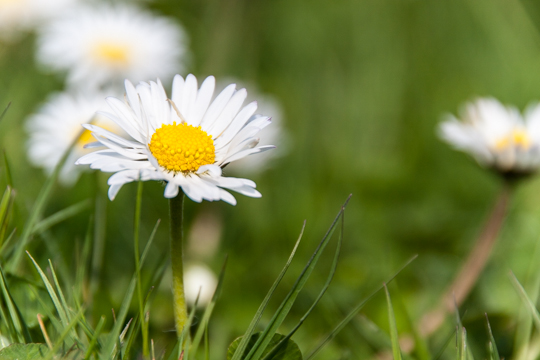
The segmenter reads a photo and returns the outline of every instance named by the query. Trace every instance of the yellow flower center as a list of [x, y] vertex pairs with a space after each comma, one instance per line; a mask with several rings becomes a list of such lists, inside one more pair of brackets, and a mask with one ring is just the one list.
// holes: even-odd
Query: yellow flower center
[[87, 144], [91, 142], [95, 141], [95, 139], [92, 135], [91, 131], [85, 129], [81, 136], [79, 138], [77, 142], [77, 145], [82, 148]]
[[150, 150], [158, 162], [160, 166], [170, 171], [179, 172], [195, 172], [203, 165], [213, 164], [215, 160], [215, 148], [213, 142], [212, 137], [202, 130], [200, 126], [196, 127], [183, 123], [177, 125], [175, 121], [172, 125], [162, 125], [152, 136], [149, 146]]
[[101, 62], [114, 65], [119, 66], [127, 65], [129, 58], [129, 47], [125, 45], [104, 42], [96, 44], [93, 49], [93, 54], [96, 59]]
[[521, 129], [514, 129], [512, 133], [498, 140], [495, 144], [496, 150], [501, 151], [506, 149], [511, 146], [514, 146], [522, 149], [523, 150], [528, 150], [531, 146], [531, 141], [530, 137], [525, 130]]

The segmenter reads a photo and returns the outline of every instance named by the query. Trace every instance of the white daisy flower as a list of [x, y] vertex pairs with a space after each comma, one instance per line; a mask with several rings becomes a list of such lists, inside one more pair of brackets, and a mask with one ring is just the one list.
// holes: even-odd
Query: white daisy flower
[[236, 84], [229, 85], [211, 102], [215, 85], [215, 78], [210, 76], [202, 84], [199, 90], [195, 76], [189, 74], [185, 79], [176, 74], [173, 82], [171, 99], [168, 99], [161, 82], [142, 82], [136, 87], [126, 80], [126, 101], [108, 97], [107, 101], [114, 113], [101, 113], [123, 128], [132, 138], [127, 140], [97, 126], [85, 125], [102, 145], [108, 148], [87, 155], [78, 160], [77, 164], [89, 164], [93, 168], [116, 173], [109, 178], [109, 196], [112, 201], [123, 184], [139, 180], [162, 180], [168, 182], [163, 195], [167, 198], [177, 197], [180, 189], [195, 202], [223, 200], [234, 205], [237, 200], [225, 189], [229, 189], [251, 197], [261, 197], [252, 180], [222, 176], [222, 167], [246, 156], [274, 148], [274, 146], [256, 146], [259, 140], [254, 136], [271, 122], [269, 117], [254, 116], [257, 106], [256, 101], [241, 107], [247, 95], [246, 89], [236, 90]]
[[[28, 157], [34, 165], [45, 169], [47, 173], [51, 173], [65, 152], [73, 141], [81, 132], [81, 125], [91, 121], [105, 128], [119, 130], [113, 122], [101, 116], [96, 116], [96, 111], [105, 108], [106, 104], [102, 93], [85, 94], [81, 93], [77, 94], [60, 93], [51, 96], [47, 102], [34, 114], [30, 116], [26, 124], [26, 129], [29, 134], [28, 149]], [[83, 168], [74, 165], [74, 160], [91, 151], [84, 148], [85, 144], [93, 141], [90, 131], [85, 131], [80, 138], [60, 172], [59, 179], [65, 185], [73, 184], [78, 178]]]
[[469, 153], [475, 157], [480, 164], [494, 168], [503, 173], [528, 173], [537, 169], [540, 165], [540, 105], [536, 104], [529, 106], [522, 116], [515, 107], [505, 106], [493, 98], [481, 98], [466, 105], [461, 113], [462, 122], [450, 114], [447, 120], [440, 124], [440, 136], [446, 141], [458, 149]]
[[198, 307], [203, 307], [208, 304], [211, 300], [218, 283], [217, 278], [213, 271], [205, 265], [201, 263], [194, 263], [187, 265], [184, 271], [184, 285], [186, 302], [193, 306], [199, 295], [199, 298], [197, 304]]
[[41, 63], [54, 70], [67, 72], [69, 85], [80, 87], [95, 88], [121, 83], [125, 78], [135, 81], [159, 77], [170, 77], [182, 69], [182, 62], [186, 52], [185, 45], [185, 34], [181, 27], [170, 19], [153, 15], [128, 4], [104, 4], [92, 6], [80, 6], [74, 8], [43, 28], [38, 37], [38, 58]]
[[53, 17], [76, 1], [74, 0], [0, 0], [0, 39], [8, 41], [16, 39], [20, 32], [30, 30]]

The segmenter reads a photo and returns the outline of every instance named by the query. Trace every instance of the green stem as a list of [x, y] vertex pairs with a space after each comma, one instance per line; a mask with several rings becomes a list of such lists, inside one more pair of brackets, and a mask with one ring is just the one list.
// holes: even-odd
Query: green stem
[[138, 183], [136, 201], [134, 223], [134, 240], [135, 260], [137, 279], [137, 293], [139, 304], [139, 315], [141, 324], [141, 328], [143, 345], [143, 356], [146, 357], [149, 355], [148, 342], [148, 329], [144, 314], [144, 303], [142, 293], [142, 289], [140, 271], [140, 264], [139, 235], [140, 221], [142, 197], [143, 183], [140, 179]]
[[169, 199], [170, 215], [170, 228], [171, 250], [171, 262], [173, 281], [172, 287], [173, 293], [173, 301], [174, 313], [177, 336], [180, 338], [187, 319], [187, 308], [184, 294], [183, 273], [183, 211], [184, 193], [181, 192], [174, 198]]

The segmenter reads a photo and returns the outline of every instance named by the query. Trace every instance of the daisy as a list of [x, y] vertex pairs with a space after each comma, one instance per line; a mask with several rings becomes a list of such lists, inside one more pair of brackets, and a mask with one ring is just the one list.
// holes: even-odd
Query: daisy
[[535, 171], [540, 165], [540, 105], [536, 104], [529, 106], [522, 115], [515, 107], [505, 106], [493, 98], [480, 98], [466, 105], [461, 113], [461, 121], [450, 115], [447, 120], [440, 124], [439, 128], [441, 137], [456, 148], [469, 153], [474, 156], [480, 164], [493, 168], [503, 173], [529, 173]]
[[0, 39], [9, 41], [17, 38], [21, 31], [25, 31], [30, 30], [56, 15], [74, 2], [74, 0], [0, 0]]
[[[47, 173], [51, 173], [63, 155], [75, 138], [81, 134], [81, 125], [91, 121], [105, 128], [119, 130], [113, 122], [101, 116], [96, 116], [96, 111], [103, 109], [106, 105], [103, 94], [99, 93], [85, 94], [81, 93], [75, 94], [59, 93], [51, 96], [48, 100], [35, 114], [31, 115], [26, 123], [26, 128], [29, 135], [28, 146], [28, 157], [34, 165], [45, 169]], [[64, 185], [73, 184], [78, 178], [83, 168], [73, 165], [76, 159], [91, 151], [84, 148], [85, 144], [93, 141], [90, 131], [85, 131], [79, 139], [60, 172], [59, 179]]]
[[135, 81], [158, 77], [170, 77], [182, 69], [182, 62], [186, 52], [184, 30], [170, 18], [158, 17], [127, 4], [102, 4], [91, 6], [78, 6], [44, 27], [38, 37], [38, 60], [47, 67], [53, 70], [67, 72], [68, 85], [80, 87], [96, 88], [119, 83], [126, 78]]
[[222, 168], [230, 163], [248, 156], [274, 148], [274, 146], [258, 146], [257, 133], [271, 122], [267, 116], [254, 116], [257, 106], [256, 101], [242, 107], [248, 92], [244, 89], [236, 90], [236, 84], [229, 85], [211, 102], [215, 84], [214, 76], [206, 78], [199, 90], [195, 76], [189, 74], [185, 79], [176, 74], [172, 88], [172, 95], [169, 100], [161, 82], [142, 82], [136, 87], [126, 80], [126, 101], [110, 97], [106, 99], [112, 111], [101, 113], [119, 125], [132, 139], [125, 139], [95, 125], [84, 125], [105, 148], [78, 159], [77, 164], [88, 164], [93, 168], [115, 173], [109, 179], [109, 199], [113, 199], [124, 184], [139, 180], [162, 180], [167, 182], [164, 193], [165, 198], [176, 198], [180, 189], [195, 202], [223, 200], [231, 204], [236, 204], [235, 198], [224, 189], [229, 189], [250, 197], [261, 197], [252, 180], [222, 176]]

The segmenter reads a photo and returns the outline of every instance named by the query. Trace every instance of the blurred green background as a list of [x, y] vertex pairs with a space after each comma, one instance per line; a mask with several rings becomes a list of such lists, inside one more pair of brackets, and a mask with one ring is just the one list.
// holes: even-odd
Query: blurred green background
[[[296, 336], [303, 351], [309, 351], [351, 308], [416, 253], [420, 257], [401, 274], [390, 289], [396, 301], [399, 331], [407, 332], [405, 308], [414, 321], [435, 304], [464, 259], [477, 236], [501, 186], [499, 179], [466, 155], [454, 151], [437, 138], [436, 127], [445, 113], [456, 113], [462, 103], [476, 96], [492, 96], [523, 109], [528, 103], [540, 100], [540, 2], [526, 0], [372, 0], [285, 0], [263, 1], [239, 0], [158, 0], [144, 4], [156, 12], [178, 19], [189, 33], [192, 58], [188, 69], [200, 79], [205, 76], [232, 77], [257, 85], [262, 93], [274, 95], [283, 105], [284, 125], [290, 135], [289, 154], [276, 160], [268, 171], [252, 177], [263, 196], [261, 200], [238, 196], [235, 208], [224, 203], [186, 203], [187, 234], [195, 217], [209, 211], [222, 221], [223, 229], [218, 254], [206, 260], [217, 273], [227, 253], [229, 260], [222, 297], [217, 306], [211, 331], [212, 357], [223, 358], [227, 344], [242, 333], [285, 262], [306, 218], [307, 226], [302, 245], [278, 295], [270, 305], [273, 310], [291, 285], [348, 195], [353, 194], [345, 215], [345, 241], [338, 271], [325, 299]], [[502, 356], [511, 353], [516, 316], [522, 305], [507, 276], [510, 269], [526, 284], [529, 269], [538, 263], [534, 256], [540, 233], [540, 182], [535, 177], [522, 184], [512, 201], [508, 217], [489, 264], [463, 308], [475, 356], [484, 358], [486, 338], [483, 313], [489, 313]], [[34, 61], [34, 35], [28, 35], [16, 43], [0, 44], [0, 109], [12, 103], [0, 126], [0, 145], [7, 153], [17, 194], [17, 218], [13, 225], [20, 229], [45, 177], [42, 171], [31, 167], [26, 158], [24, 120], [54, 91], [62, 90], [63, 78], [38, 69]], [[113, 203], [106, 199], [106, 175], [88, 172], [71, 188], [57, 187], [45, 216], [86, 198], [106, 209], [106, 234], [103, 267], [99, 273], [99, 293], [91, 312], [110, 316], [110, 308], [118, 306], [134, 268], [132, 237], [136, 184], [125, 185]], [[43, 265], [48, 257], [68, 275], [75, 265], [74, 254], [80, 250], [93, 208], [51, 229], [46, 237], [33, 239], [28, 248]], [[142, 239], [146, 239], [157, 219], [163, 219], [147, 265], [149, 275], [168, 255], [168, 206], [159, 182], [144, 183]], [[350, 352], [352, 358], [366, 358], [380, 351], [358, 319], [339, 335], [320, 357], [337, 359]], [[164, 344], [173, 337], [169, 290], [166, 276], [150, 311], [153, 336]], [[300, 317], [323, 283], [332, 257], [329, 251], [290, 315], [290, 324]], [[387, 329], [386, 305], [382, 294], [370, 301], [363, 314], [383, 329]], [[430, 342], [438, 350], [447, 333], [442, 332]], [[26, 276], [37, 275], [25, 258]]]

